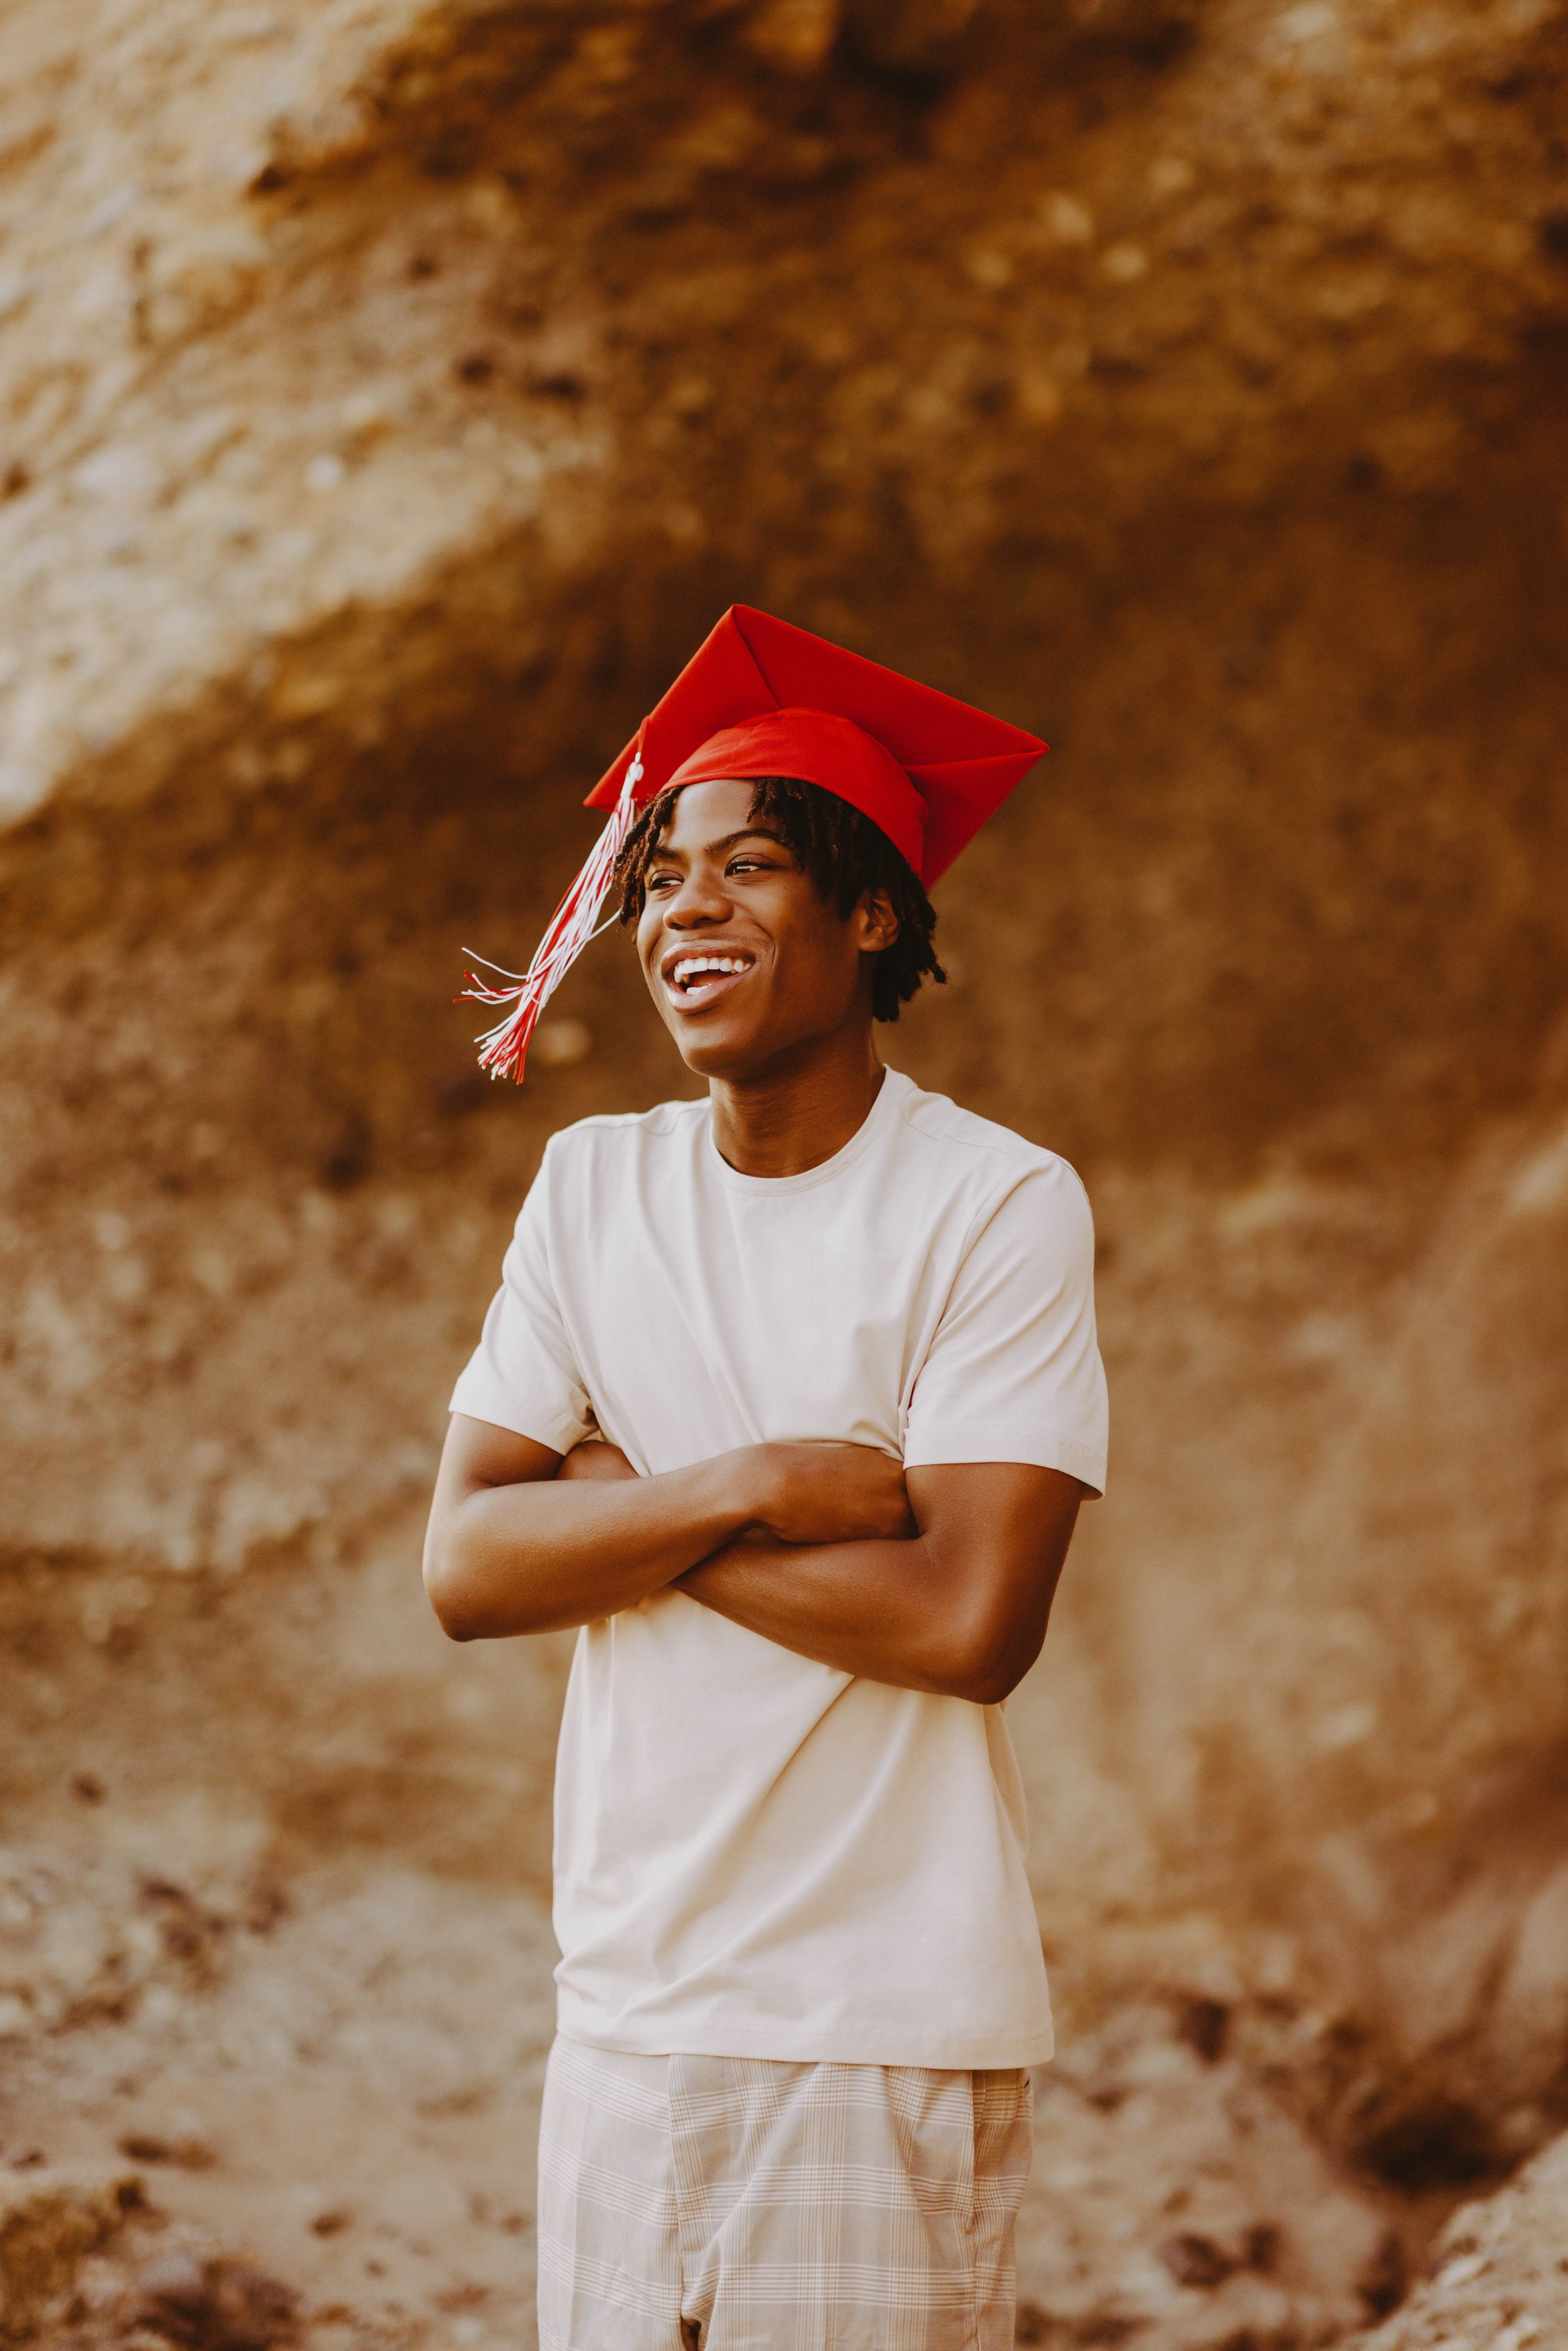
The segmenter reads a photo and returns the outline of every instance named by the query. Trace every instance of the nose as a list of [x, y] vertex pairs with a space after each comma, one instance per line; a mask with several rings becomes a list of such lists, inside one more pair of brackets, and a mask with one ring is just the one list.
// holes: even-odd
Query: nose
[[698, 865], [685, 875], [677, 890], [664, 901], [663, 918], [665, 927], [681, 931], [724, 920], [730, 911], [720, 876]]

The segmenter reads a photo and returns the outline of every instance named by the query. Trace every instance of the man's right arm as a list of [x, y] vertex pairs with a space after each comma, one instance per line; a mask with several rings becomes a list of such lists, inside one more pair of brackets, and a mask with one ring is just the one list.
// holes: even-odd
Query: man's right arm
[[571, 1627], [612, 1614], [664, 1588], [720, 1547], [754, 1531], [795, 1543], [867, 1540], [909, 1533], [912, 1528], [901, 1465], [873, 1449], [855, 1446], [766, 1445], [743, 1447], [691, 1467], [648, 1477], [558, 1477], [563, 1457], [538, 1442], [460, 1414], [452, 1416], [424, 1544], [423, 1583], [443, 1628], [458, 1641]]

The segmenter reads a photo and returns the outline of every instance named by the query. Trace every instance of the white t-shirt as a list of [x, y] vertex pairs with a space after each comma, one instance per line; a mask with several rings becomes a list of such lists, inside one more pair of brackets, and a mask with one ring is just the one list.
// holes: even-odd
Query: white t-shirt
[[[762, 1440], [852, 1440], [915, 1465], [1001, 1460], [1052, 1467], [1103, 1489], [1107, 1409], [1092, 1309], [1092, 1221], [1080, 1180], [1063, 1160], [889, 1071], [865, 1123], [833, 1158], [795, 1177], [757, 1179], [732, 1170], [715, 1146], [706, 1101], [586, 1121], [554, 1136], [520, 1215], [480, 1344], [457, 1383], [452, 1408], [564, 1451], [596, 1430], [622, 1448], [640, 1473], [659, 1473]], [[803, 1658], [671, 1590], [582, 1629], [567, 1692], [556, 1782], [555, 1891], [559, 2028], [571, 2038], [611, 2050], [971, 2068], [1028, 2065], [1051, 2053], [1050, 2001], [1026, 1867], [1019, 1777], [1000, 1708], [896, 1688]]]

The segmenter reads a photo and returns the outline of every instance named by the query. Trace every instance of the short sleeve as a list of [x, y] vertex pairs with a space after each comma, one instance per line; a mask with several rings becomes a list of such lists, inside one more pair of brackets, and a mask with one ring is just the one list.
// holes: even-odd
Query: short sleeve
[[904, 1466], [1010, 1460], [1058, 1469], [1078, 1478], [1097, 1495], [1104, 1489], [1108, 1417], [1105, 1381], [1097, 1343], [1093, 1295], [1093, 1228], [1089, 1204], [1077, 1176], [1064, 1162], [1055, 1161], [1025, 1172], [972, 1238], [952, 1285], [936, 1332], [913, 1389], [905, 1432]]
[[504, 1260], [502, 1283], [487, 1311], [480, 1342], [456, 1383], [449, 1409], [509, 1430], [563, 1453], [592, 1433], [595, 1424], [591, 1403], [570, 1343], [551, 1275], [549, 1205], [551, 1155], [549, 1147], [522, 1208]]

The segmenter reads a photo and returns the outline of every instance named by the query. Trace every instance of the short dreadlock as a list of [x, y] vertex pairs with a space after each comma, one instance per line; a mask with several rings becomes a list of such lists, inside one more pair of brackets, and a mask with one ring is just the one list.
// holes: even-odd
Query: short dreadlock
[[[822, 899], [846, 921], [867, 892], [884, 893], [898, 922], [894, 941], [877, 955], [873, 984], [873, 1018], [891, 1023], [927, 977], [938, 984], [946, 979], [933, 946], [936, 914], [915, 872], [880, 828], [842, 799], [810, 782], [790, 778], [767, 777], [753, 779], [750, 820], [768, 819]], [[622, 891], [620, 922], [635, 923], [644, 908], [646, 871], [672, 815], [678, 790], [665, 789], [652, 801], [633, 824], [617, 859], [613, 880]]]

